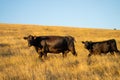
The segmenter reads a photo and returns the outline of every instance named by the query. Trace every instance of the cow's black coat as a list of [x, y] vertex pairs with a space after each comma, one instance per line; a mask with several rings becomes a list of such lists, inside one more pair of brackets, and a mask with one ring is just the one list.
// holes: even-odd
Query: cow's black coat
[[87, 50], [89, 50], [89, 56], [88, 54], [89, 57], [94, 54], [103, 54], [101, 53], [106, 54], [109, 52], [112, 54], [114, 54], [114, 52], [115, 52], [120, 54], [120, 52], [117, 48], [117, 45], [115, 39], [111, 39], [109, 40], [97, 42], [87, 41], [84, 42], [83, 40], [82, 42]]
[[35, 36], [29, 35], [28, 37], [24, 37], [24, 39], [28, 41], [28, 46], [31, 47], [29, 46], [34, 46], [36, 50], [39, 55], [39, 56], [41, 59], [44, 54], [45, 59], [47, 57], [47, 53], [62, 53], [64, 58], [66, 55], [67, 57], [67, 53], [70, 51], [71, 51], [73, 55], [77, 56], [77, 54], [75, 50], [74, 42], [74, 38], [71, 36]]

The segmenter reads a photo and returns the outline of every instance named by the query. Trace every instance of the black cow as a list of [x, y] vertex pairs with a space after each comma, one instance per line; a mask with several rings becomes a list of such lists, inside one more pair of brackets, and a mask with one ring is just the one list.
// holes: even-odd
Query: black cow
[[71, 36], [63, 36], [65, 37], [61, 36], [35, 36], [29, 35], [28, 37], [24, 37], [24, 39], [28, 41], [28, 46], [31, 47], [29, 46], [34, 46], [36, 50], [39, 55], [39, 58], [42, 58], [43, 54], [45, 59], [47, 57], [47, 53], [62, 53], [64, 58], [66, 55], [67, 57], [67, 54], [70, 50], [74, 56], [77, 56], [77, 54], [75, 50], [74, 42], [74, 38]]
[[108, 40], [99, 42], [85, 41], [86, 42], [82, 41], [82, 42], [87, 50], [89, 50], [89, 54], [88, 57], [89, 57], [94, 54], [100, 54], [100, 56], [103, 52], [103, 54], [107, 54], [109, 51], [111, 54], [115, 54], [113, 53], [115, 52], [120, 54], [120, 52], [117, 48], [117, 45], [115, 39], [112, 39]]

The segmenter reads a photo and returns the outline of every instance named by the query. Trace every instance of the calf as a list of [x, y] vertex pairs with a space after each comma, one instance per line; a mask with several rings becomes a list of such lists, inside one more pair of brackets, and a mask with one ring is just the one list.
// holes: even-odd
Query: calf
[[112, 39], [108, 40], [99, 42], [85, 41], [86, 42], [82, 41], [82, 42], [87, 50], [89, 51], [89, 53], [88, 57], [89, 57], [94, 54], [103, 54], [101, 53], [106, 54], [109, 52], [112, 54], [114, 54], [114, 52], [115, 52], [120, 54], [120, 52], [117, 48], [117, 45], [115, 39]]
[[29, 46], [34, 46], [36, 51], [39, 55], [40, 58], [42, 58], [43, 54], [45, 59], [47, 57], [47, 53], [62, 53], [64, 58], [66, 55], [67, 57], [67, 54], [70, 50], [74, 56], [77, 56], [77, 54], [75, 50], [74, 39], [72, 36], [35, 36], [29, 35], [28, 37], [24, 37], [24, 39], [28, 41], [28, 46], [31, 47]]

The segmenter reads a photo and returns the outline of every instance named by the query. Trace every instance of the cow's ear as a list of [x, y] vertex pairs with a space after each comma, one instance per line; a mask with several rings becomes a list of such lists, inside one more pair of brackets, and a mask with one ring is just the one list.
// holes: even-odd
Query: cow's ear
[[23, 39], [27, 40], [29, 38], [27, 37], [23, 37]]
[[83, 44], [86, 42], [82, 41]]
[[89, 43], [92, 43], [92, 41], [89, 41]]
[[34, 39], [38, 38], [36, 37], [38, 36], [34, 36]]
[[91, 42], [93, 41], [88, 41]]

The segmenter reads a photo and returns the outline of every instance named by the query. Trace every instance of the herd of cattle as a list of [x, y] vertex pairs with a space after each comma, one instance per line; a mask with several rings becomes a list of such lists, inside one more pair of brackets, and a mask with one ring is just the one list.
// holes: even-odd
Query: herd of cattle
[[[36, 51], [39, 55], [39, 58], [42, 58], [43, 55], [45, 59], [47, 57], [47, 53], [62, 53], [63, 57], [66, 57], [68, 52], [70, 51], [74, 56], [77, 56], [77, 53], [76, 52], [74, 43], [75, 41], [74, 37], [70, 36], [34, 36], [30, 35], [26, 37], [23, 38], [28, 41], [28, 46], [31, 47], [29, 46], [34, 46]], [[82, 42], [87, 50], [89, 51], [89, 53], [88, 57], [90, 57], [92, 55], [99, 54], [99, 55], [103, 54], [107, 54], [109, 52], [112, 54], [114, 54], [115, 51], [116, 53], [120, 54], [120, 52], [117, 48], [117, 45], [115, 39], [111, 39], [109, 40], [98, 42], [86, 41], [82, 41]]]

